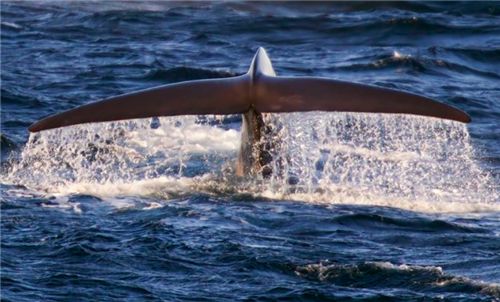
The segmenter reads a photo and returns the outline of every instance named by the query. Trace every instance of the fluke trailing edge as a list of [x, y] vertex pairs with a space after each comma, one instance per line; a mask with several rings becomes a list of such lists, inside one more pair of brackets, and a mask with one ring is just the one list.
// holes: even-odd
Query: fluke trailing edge
[[34, 132], [77, 124], [163, 116], [215, 114], [243, 114], [242, 141], [237, 172], [241, 175], [260, 171], [262, 164], [262, 156], [259, 144], [264, 125], [262, 114], [282, 112], [331, 111], [414, 114], [453, 120], [461, 122], [470, 122], [470, 117], [460, 110], [425, 97], [390, 89], [323, 78], [309, 77], [277, 77], [267, 54], [263, 48], [259, 48], [247, 73], [243, 75], [229, 78], [189, 81], [166, 85], [121, 95], [92, 103], [44, 118], [29, 127], [30, 132]]

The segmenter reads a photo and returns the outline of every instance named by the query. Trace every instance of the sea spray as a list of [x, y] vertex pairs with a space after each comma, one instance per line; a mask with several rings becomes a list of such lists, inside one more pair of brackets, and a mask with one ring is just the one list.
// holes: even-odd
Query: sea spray
[[215, 164], [218, 171], [221, 163], [216, 160], [208, 160], [219, 154], [223, 158], [227, 156], [233, 158], [239, 142], [239, 133], [234, 130], [226, 130], [197, 123], [196, 117], [173, 117], [162, 118], [159, 125], [152, 128], [150, 120], [145, 119], [111, 123], [89, 124], [52, 130], [31, 134], [18, 162], [12, 166], [7, 178], [16, 183], [49, 191], [51, 186], [58, 184], [70, 184], [80, 182], [94, 183], [98, 184], [135, 181], [156, 178], [162, 176], [179, 176], [196, 174], [195, 169], [200, 175], [204, 171], [212, 171]]
[[460, 123], [430, 118], [400, 115], [309, 112], [269, 114], [265, 117], [269, 130], [262, 138], [273, 159], [269, 164], [272, 172], [269, 178], [258, 177], [238, 179], [233, 174], [240, 142], [239, 125], [227, 124], [222, 117], [163, 117], [157, 120], [145, 119], [110, 123], [90, 124], [52, 130], [31, 135], [22, 153], [3, 178], [5, 182], [21, 185], [50, 194], [87, 194], [101, 197], [161, 195], [165, 198], [196, 192], [211, 194], [241, 194], [281, 199], [291, 199], [312, 202], [368, 204], [399, 207], [423, 211], [474, 211], [500, 209], [498, 185], [488, 172], [481, 169], [474, 160], [474, 152], [466, 126]]
[[313, 113], [295, 113], [272, 115], [273, 123], [282, 125], [278, 134], [274, 133], [262, 139], [269, 140], [278, 135], [280, 142], [285, 142], [274, 153], [272, 166], [278, 168], [266, 186], [271, 195], [288, 195], [292, 198], [310, 196], [315, 200], [359, 202], [368, 203], [383, 199], [420, 202], [488, 203], [499, 204], [498, 185], [487, 171], [482, 170], [474, 159], [474, 152], [466, 126], [457, 122], [417, 116], [315, 112]]

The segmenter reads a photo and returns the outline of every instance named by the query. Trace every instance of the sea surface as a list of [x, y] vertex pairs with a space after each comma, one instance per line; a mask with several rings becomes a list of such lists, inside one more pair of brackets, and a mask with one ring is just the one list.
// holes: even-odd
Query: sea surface
[[[193, 2], [29, 1], [19, 2], [1, 1], [1, 301], [500, 301], [500, 2], [381, 2], [329, 3]], [[278, 75], [319, 76], [404, 90], [433, 98], [466, 111], [473, 120], [468, 124], [416, 116], [322, 112], [275, 114], [269, 116], [270, 131], [263, 140], [274, 143], [271, 177], [235, 177], [234, 168], [240, 143], [240, 116], [179, 116], [74, 126], [30, 135], [26, 127], [42, 117], [110, 96], [179, 81], [233, 76], [245, 73], [258, 46], [266, 47]]]

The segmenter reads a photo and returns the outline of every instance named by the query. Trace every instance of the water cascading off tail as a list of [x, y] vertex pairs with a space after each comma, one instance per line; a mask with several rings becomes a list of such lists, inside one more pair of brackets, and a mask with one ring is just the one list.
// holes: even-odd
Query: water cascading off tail
[[500, 210], [498, 182], [474, 160], [474, 152], [466, 126], [460, 123], [424, 117], [355, 113], [310, 112], [270, 114], [265, 117], [272, 131], [263, 137], [273, 158], [270, 165], [273, 172], [269, 178], [234, 179], [234, 167], [240, 142], [238, 126], [220, 122], [222, 117], [165, 117], [153, 121], [149, 119], [87, 125], [52, 130], [31, 135], [23, 151], [4, 176], [4, 182], [18, 184], [50, 194], [86, 194], [104, 197], [156, 195], [166, 198], [198, 192], [210, 194], [248, 194], [273, 198], [337, 204], [366, 204], [399, 207], [421, 211], [469, 211]]

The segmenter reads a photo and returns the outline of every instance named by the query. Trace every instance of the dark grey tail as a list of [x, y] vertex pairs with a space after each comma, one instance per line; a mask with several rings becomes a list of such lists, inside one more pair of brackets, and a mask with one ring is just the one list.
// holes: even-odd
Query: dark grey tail
[[351, 112], [400, 113], [435, 117], [469, 123], [471, 118], [463, 111], [422, 96], [390, 89], [323, 78], [303, 77], [276, 77], [267, 53], [263, 48], [259, 48], [247, 74], [231, 78], [191, 81], [161, 86], [105, 99], [50, 116], [30, 125], [29, 130], [34, 132], [77, 124], [163, 116], [213, 114], [235, 114], [247, 112], [251, 109], [260, 112], [346, 111]]

